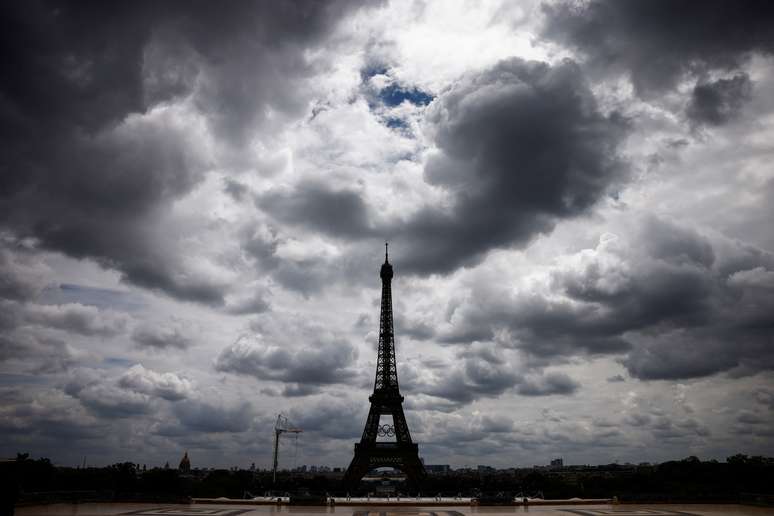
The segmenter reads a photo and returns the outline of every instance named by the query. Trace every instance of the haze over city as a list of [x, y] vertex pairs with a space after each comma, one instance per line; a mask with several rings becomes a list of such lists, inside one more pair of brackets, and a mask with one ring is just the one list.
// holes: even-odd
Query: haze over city
[[690, 1], [488, 2], [387, 0], [380, 2], [3, 2], [0, 29], [3, 68], [0, 85], [0, 455], [24, 452], [64, 465], [176, 464], [187, 450], [194, 467], [270, 466], [274, 423], [279, 412], [303, 432], [282, 457], [284, 469], [307, 464], [347, 467], [364, 426], [374, 383], [384, 242], [389, 240], [398, 376], [410, 432], [427, 464], [529, 466], [563, 456], [565, 464], [662, 461], [690, 456], [722, 460], [737, 453], [774, 456], [774, 43], [771, 2]]

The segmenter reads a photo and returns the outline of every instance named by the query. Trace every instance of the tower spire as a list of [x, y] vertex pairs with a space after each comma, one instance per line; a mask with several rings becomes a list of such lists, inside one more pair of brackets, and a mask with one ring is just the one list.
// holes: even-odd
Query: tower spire
[[385, 263], [389, 263], [388, 258], [388, 243], [386, 240], [385, 245]]

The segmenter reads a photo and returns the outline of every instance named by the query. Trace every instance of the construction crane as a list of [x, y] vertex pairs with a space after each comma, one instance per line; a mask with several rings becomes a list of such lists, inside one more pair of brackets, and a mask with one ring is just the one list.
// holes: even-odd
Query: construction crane
[[278, 455], [280, 436], [284, 433], [300, 434], [303, 430], [296, 428], [292, 428], [289, 423], [288, 418], [280, 414], [278, 414], [274, 429], [273, 467], [273, 484], [276, 484], [276, 479], [278, 464]]

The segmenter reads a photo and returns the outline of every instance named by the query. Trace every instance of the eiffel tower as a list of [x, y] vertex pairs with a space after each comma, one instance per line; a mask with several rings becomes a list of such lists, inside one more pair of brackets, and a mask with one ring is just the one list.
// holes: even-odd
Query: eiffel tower
[[[419, 458], [417, 444], [412, 442], [402, 406], [405, 397], [400, 394], [397, 375], [394, 337], [391, 286], [394, 271], [388, 260], [387, 246], [385, 242], [385, 262], [381, 267], [382, 292], [377, 365], [373, 394], [368, 398], [371, 404], [361, 441], [355, 444], [355, 454], [345, 474], [344, 481], [345, 485], [353, 487], [372, 469], [380, 467], [391, 467], [401, 470], [415, 487], [419, 486], [426, 476], [425, 469]], [[393, 424], [380, 425], [381, 415], [392, 415]], [[377, 437], [395, 437], [395, 442], [377, 442]]]

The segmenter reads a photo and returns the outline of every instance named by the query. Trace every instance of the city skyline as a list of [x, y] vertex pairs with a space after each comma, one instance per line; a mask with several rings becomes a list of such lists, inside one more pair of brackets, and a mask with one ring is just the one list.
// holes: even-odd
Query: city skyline
[[188, 450], [195, 466], [270, 465], [274, 425], [280, 412], [300, 429], [297, 462], [346, 466], [366, 420], [376, 367], [383, 244], [390, 241], [397, 367], [410, 435], [428, 464], [541, 464], [560, 456], [569, 464], [661, 462], [690, 456], [722, 460], [737, 453], [774, 456], [774, 146], [774, 3], [754, 1], [507, 1], [242, 2], [40, 2], [5, 2], [0, 9], [3, 72], [0, 86], [0, 457], [26, 453], [65, 465], [175, 462]]

